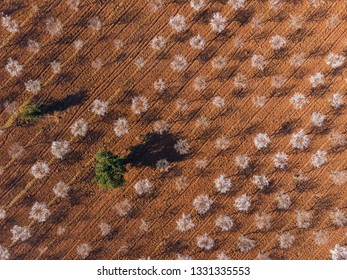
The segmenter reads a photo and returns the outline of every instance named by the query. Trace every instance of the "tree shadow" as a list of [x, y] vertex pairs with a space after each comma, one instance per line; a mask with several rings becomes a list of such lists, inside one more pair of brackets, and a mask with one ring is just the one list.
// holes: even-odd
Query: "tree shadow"
[[61, 99], [55, 99], [51, 100], [48, 104], [42, 105], [42, 109], [45, 114], [51, 114], [58, 111], [62, 112], [63, 111], [67, 110], [68, 108], [83, 104], [87, 97], [87, 91], [83, 90], [82, 90], [78, 92], [67, 96]]
[[170, 133], [159, 134], [155, 133], [149, 133], [144, 136], [144, 142], [135, 146], [130, 149], [130, 153], [126, 159], [126, 163], [135, 166], [141, 167], [146, 166], [150, 167], [155, 168], [158, 160], [165, 159], [169, 161], [170, 163], [182, 161], [187, 158], [187, 155], [182, 155], [177, 152], [174, 147], [179, 139], [177, 136]]

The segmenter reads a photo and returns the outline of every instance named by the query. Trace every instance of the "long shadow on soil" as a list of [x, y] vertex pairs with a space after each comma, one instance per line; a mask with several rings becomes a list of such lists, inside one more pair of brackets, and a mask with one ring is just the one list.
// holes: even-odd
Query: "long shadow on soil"
[[133, 166], [143, 167], [144, 166], [155, 168], [158, 160], [165, 159], [170, 163], [182, 161], [187, 158], [187, 155], [182, 155], [177, 152], [174, 147], [178, 140], [179, 140], [178, 136], [168, 133], [159, 134], [155, 133], [149, 133], [144, 136], [144, 141], [140, 144], [135, 146], [130, 149], [130, 153], [127, 157], [126, 162], [127, 163]]
[[83, 104], [87, 97], [86, 91], [82, 90], [78, 92], [67, 96], [61, 99], [56, 99], [50, 100], [48, 104], [46, 104], [42, 105], [43, 112], [46, 114], [51, 114], [58, 111], [62, 112], [63, 111], [67, 110], [68, 108]]

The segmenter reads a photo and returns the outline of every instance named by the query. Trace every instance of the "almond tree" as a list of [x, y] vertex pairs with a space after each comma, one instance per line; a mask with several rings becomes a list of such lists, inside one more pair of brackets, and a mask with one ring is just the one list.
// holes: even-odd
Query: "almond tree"
[[9, 250], [4, 247], [3, 248], [0, 244], [0, 260], [7, 260], [11, 257], [10, 256]]
[[319, 168], [325, 164], [326, 164], [328, 160], [327, 155], [327, 151], [319, 150], [314, 154], [312, 155], [311, 159], [311, 163], [314, 167]]
[[238, 247], [240, 252], [243, 253], [245, 253], [251, 251], [255, 246], [256, 245], [255, 240], [251, 239], [247, 237], [242, 234], [241, 234], [239, 238], [239, 240], [237, 244]]
[[279, 243], [279, 247], [282, 249], [289, 249], [293, 245], [295, 238], [294, 236], [287, 232], [283, 232], [285, 233], [280, 233], [278, 237]]
[[6, 217], [6, 211], [4, 207], [0, 207], [0, 220], [4, 220]]
[[76, 250], [78, 254], [79, 255], [80, 255], [82, 259], [84, 259], [88, 257], [92, 249], [93, 248], [89, 245], [91, 244], [86, 243], [82, 243], [82, 244], [77, 245]]
[[201, 249], [208, 251], [212, 249], [214, 249], [213, 248], [215, 244], [214, 240], [206, 233], [204, 235], [198, 236], [196, 238], [196, 242], [198, 247]]
[[325, 60], [326, 64], [332, 67], [333, 69], [341, 67], [344, 64], [345, 60], [345, 56], [336, 54], [331, 52], [330, 52], [326, 58]]
[[19, 29], [19, 25], [17, 21], [11, 18], [12, 17], [8, 15], [4, 15], [3, 17], [2, 15], [2, 25], [8, 32], [13, 33], [17, 32]]
[[307, 211], [302, 210], [300, 211], [296, 211], [296, 220], [298, 228], [302, 228], [306, 229], [310, 227], [313, 219], [313, 217], [311, 213]]
[[47, 175], [49, 173], [50, 169], [47, 163], [41, 161], [37, 161], [31, 168], [31, 174], [37, 179], [41, 179]]
[[78, 11], [80, 3], [80, 0], [68, 0], [66, 1], [68, 6], [70, 6], [68, 7], [74, 10], [74, 11]]
[[60, 198], [66, 198], [68, 195], [68, 191], [69, 193], [70, 187], [68, 185], [61, 181], [60, 181], [53, 187], [53, 191], [56, 196]]
[[133, 98], [132, 99], [131, 108], [134, 113], [136, 114], [140, 114], [146, 112], [148, 110], [148, 106], [147, 99], [143, 96], [137, 96]]
[[184, 232], [195, 227], [195, 225], [192, 218], [190, 214], [186, 215], [183, 213], [181, 218], [176, 221], [177, 227], [179, 231]]
[[146, 194], [151, 193], [153, 189], [153, 186], [151, 182], [147, 179], [142, 179], [144, 180], [141, 180], [136, 183], [135, 182], [134, 188], [135, 190], [140, 196]]
[[161, 135], [168, 131], [169, 130], [169, 126], [167, 122], [164, 120], [158, 120], [153, 123], [154, 131], [159, 134]]
[[301, 93], [296, 93], [290, 98], [290, 102], [295, 109], [299, 110], [303, 108], [308, 102], [306, 97]]
[[12, 236], [12, 238], [11, 238], [13, 242], [20, 241], [25, 241], [31, 237], [31, 235], [30, 230], [28, 226], [23, 227], [16, 225], [14, 226], [13, 226], [11, 230]]
[[339, 93], [335, 93], [335, 95], [334, 93], [330, 99], [329, 98], [330, 105], [333, 109], [337, 109], [335, 110], [342, 108], [345, 103], [343, 99], [344, 97], [343, 95]]
[[234, 224], [233, 220], [230, 217], [225, 215], [222, 215], [218, 217], [215, 222], [215, 226], [219, 228], [223, 231], [229, 231], [233, 228]]
[[255, 138], [254, 141], [255, 146], [258, 150], [267, 148], [271, 141], [269, 137], [266, 133], [258, 133]]
[[92, 104], [92, 109], [91, 111], [96, 114], [104, 117], [107, 112], [107, 108], [109, 104], [109, 102], [103, 102], [98, 99], [95, 99]]
[[5, 67], [6, 71], [12, 76], [10, 77], [16, 77], [20, 75], [22, 73], [23, 69], [23, 65], [19, 64], [19, 61], [15, 60], [11, 58], [9, 58], [7, 63]]
[[221, 193], [225, 193], [229, 191], [232, 186], [232, 182], [230, 178], [226, 177], [226, 175], [225, 174], [221, 174], [218, 178], [215, 179], [214, 184], [215, 182], [215, 187], [217, 190], [217, 191]]
[[45, 222], [48, 218], [50, 216], [50, 212], [45, 203], [34, 202], [36, 203], [33, 205], [29, 214], [29, 218], [35, 220], [39, 222]]
[[240, 156], [236, 156], [236, 164], [239, 168], [244, 169], [248, 168], [249, 166], [249, 164], [250, 160], [248, 156], [244, 155], [238, 155]]
[[190, 152], [189, 148], [189, 144], [187, 140], [185, 139], [179, 139], [174, 146], [174, 148], [177, 152], [178, 153], [181, 155], [185, 155], [189, 153]]
[[26, 90], [31, 93], [36, 95], [41, 89], [41, 84], [39, 80], [28, 80], [28, 81], [24, 83]]
[[330, 250], [332, 260], [347, 260], [347, 247], [342, 246], [338, 244], [336, 244], [333, 249]]
[[254, 175], [252, 181], [260, 190], [262, 190], [270, 186], [270, 180], [264, 175]]
[[335, 226], [340, 227], [347, 226], [347, 214], [340, 210], [340, 209], [336, 209], [330, 213], [330, 217], [332, 221], [332, 222]]
[[260, 214], [256, 214], [255, 219], [255, 223], [258, 229], [261, 230], [266, 230], [270, 229], [271, 225], [272, 218], [271, 214], [262, 213]]
[[190, 2], [190, 6], [196, 11], [198, 11], [202, 9], [204, 6], [205, 8], [205, 0], [191, 0]]
[[324, 74], [320, 73], [322, 72], [317, 72], [317, 73], [309, 77], [309, 81], [311, 84], [312, 88], [315, 88], [319, 86], [319, 85], [323, 85], [325, 83], [324, 78]]
[[168, 171], [170, 167], [170, 163], [166, 160], [168, 159], [161, 159], [156, 162], [156, 169], [160, 171], [161, 172], [166, 172]]
[[275, 50], [279, 50], [284, 47], [286, 43], [286, 39], [283, 37], [279, 35], [274, 35], [276, 36], [272, 36], [270, 41], [271, 47]]
[[111, 233], [111, 227], [108, 223], [102, 222], [98, 224], [98, 226], [100, 230], [101, 236], [105, 237], [106, 236]]
[[13, 159], [18, 159], [22, 157], [24, 153], [24, 151], [25, 151], [23, 146], [19, 145], [18, 143], [14, 143], [9, 149], [8, 152], [9, 156]]
[[132, 210], [132, 206], [129, 200], [127, 199], [126, 199], [121, 202], [118, 203], [117, 202], [113, 208], [117, 211], [116, 212], [119, 216], [124, 217], [128, 215], [131, 211]]
[[128, 133], [129, 132], [129, 128], [127, 120], [124, 118], [118, 118], [115, 123], [114, 126], [114, 131], [117, 136], [120, 137]]
[[171, 63], [170, 64], [171, 68], [175, 71], [182, 71], [186, 68], [187, 64], [187, 62], [185, 58], [181, 55], [175, 55], [175, 56]]
[[186, 27], [185, 21], [185, 17], [181, 15], [178, 14], [170, 18], [169, 23], [170, 26], [178, 33], [183, 31]]
[[341, 186], [347, 183], [347, 171], [341, 170], [343, 171], [335, 170], [330, 173], [330, 177], [334, 184], [338, 185], [342, 185]]
[[198, 33], [196, 36], [192, 37], [189, 41], [190, 46], [195, 49], [202, 50], [204, 49], [205, 45], [205, 41], [203, 37], [201, 37]]
[[296, 133], [293, 133], [291, 138], [290, 143], [294, 149], [304, 150], [305, 149], [309, 146], [310, 140], [309, 138], [303, 129]]
[[218, 150], [225, 150], [229, 147], [230, 143], [230, 140], [228, 136], [225, 136], [224, 135], [220, 136], [220, 137], [216, 139], [215, 146]]
[[48, 33], [52, 36], [54, 36], [58, 35], [62, 32], [63, 26], [62, 22], [59, 19], [51, 17], [46, 20], [46, 29]]
[[273, 157], [275, 167], [280, 169], [284, 169], [288, 164], [288, 156], [287, 154], [282, 152], [279, 152], [275, 154], [274, 159]]
[[247, 212], [249, 209], [251, 205], [250, 196], [246, 195], [248, 194], [244, 194], [239, 197], [235, 199], [235, 200], [234, 206], [240, 211], [242, 211]]
[[251, 63], [252, 67], [253, 67], [261, 71], [263, 71], [268, 64], [268, 63], [263, 55], [258, 55], [254, 54], [251, 59]]
[[166, 85], [164, 80], [163, 79], [159, 79], [157, 80], [153, 83], [153, 85], [154, 89], [160, 93], [164, 93], [165, 89], [166, 89]]
[[70, 150], [69, 142], [67, 141], [60, 141], [62, 142], [57, 141], [53, 141], [51, 147], [51, 152], [55, 157], [59, 159], [63, 159], [63, 158], [66, 154], [70, 152], [71, 148]]
[[71, 133], [74, 137], [81, 136], [85, 136], [87, 134], [88, 130], [88, 125], [87, 121], [86, 121], [82, 118], [73, 123], [70, 128]]
[[326, 116], [318, 112], [314, 112], [311, 116], [311, 120], [314, 126], [318, 127], [322, 127], [324, 122], [326, 118]]
[[218, 33], [222, 32], [225, 29], [226, 25], [227, 19], [224, 17], [218, 12], [216, 12], [215, 14], [214, 12], [212, 19], [210, 21], [210, 25], [213, 31], [217, 32]]
[[246, 0], [229, 0], [228, 3], [230, 5], [236, 10], [239, 10], [244, 8], [245, 6], [245, 4]]
[[278, 204], [277, 205], [278, 209], [283, 210], [288, 210], [292, 203], [290, 196], [282, 191], [276, 194], [276, 199]]
[[151, 40], [151, 44], [150, 45], [153, 50], [159, 50], [163, 48], [165, 46], [166, 42], [165, 38], [164, 37], [159, 35], [160, 36], [156, 36]]
[[314, 243], [319, 246], [321, 246], [327, 243], [328, 239], [328, 235], [326, 231], [322, 230], [317, 230], [319, 231], [314, 232]]
[[193, 202], [193, 206], [197, 212], [197, 213], [201, 215], [205, 214], [209, 211], [211, 206], [213, 203], [213, 202], [209, 197], [208, 195], [200, 195], [196, 197]]
[[229, 260], [230, 259], [228, 255], [223, 252], [219, 252], [221, 253], [218, 253], [217, 258], [219, 260]]

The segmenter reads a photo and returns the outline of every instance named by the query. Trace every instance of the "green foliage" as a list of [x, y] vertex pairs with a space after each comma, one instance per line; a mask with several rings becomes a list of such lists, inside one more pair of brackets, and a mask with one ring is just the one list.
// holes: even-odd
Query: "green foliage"
[[99, 150], [96, 155], [96, 159], [97, 163], [95, 169], [95, 176], [93, 182], [97, 182], [99, 186], [103, 188], [116, 188], [120, 187], [124, 185], [126, 181], [125, 180], [124, 175], [127, 171], [125, 165], [125, 158], [122, 158], [117, 155], [113, 155], [111, 152], [107, 152], [103, 150]]
[[37, 104], [31, 104], [26, 106], [20, 111], [19, 115], [19, 119], [23, 122], [28, 122], [35, 121], [41, 118], [44, 114], [43, 110], [41, 105]]

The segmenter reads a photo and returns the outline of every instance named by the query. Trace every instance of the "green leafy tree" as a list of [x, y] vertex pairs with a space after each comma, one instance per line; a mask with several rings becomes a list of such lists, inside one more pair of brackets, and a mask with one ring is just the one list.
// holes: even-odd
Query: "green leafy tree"
[[41, 105], [37, 104], [31, 104], [26, 106], [20, 111], [19, 116], [20, 121], [24, 122], [28, 122], [35, 121], [41, 118], [44, 114], [44, 112]]
[[96, 182], [100, 187], [105, 188], [117, 188], [122, 186], [126, 183], [124, 176], [126, 172], [125, 161], [126, 158], [123, 158], [117, 155], [113, 155], [111, 152], [107, 152], [103, 150], [99, 150], [96, 155], [96, 159], [97, 163], [95, 169], [95, 176], [92, 182]]

